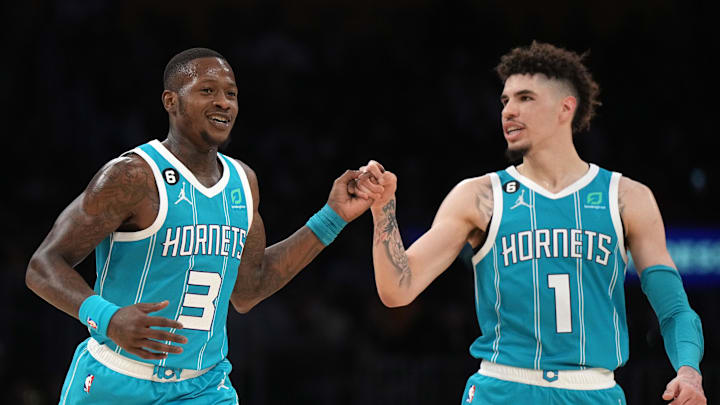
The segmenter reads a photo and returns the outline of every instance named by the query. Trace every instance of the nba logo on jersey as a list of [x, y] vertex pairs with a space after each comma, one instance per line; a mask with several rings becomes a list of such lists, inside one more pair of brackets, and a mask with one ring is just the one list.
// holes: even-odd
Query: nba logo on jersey
[[90, 327], [97, 330], [98, 328], [98, 326], [96, 322], [89, 317], [88, 316], [87, 323]]
[[83, 387], [84, 392], [89, 393], [91, 386], [94, 380], [94, 375], [90, 374], [86, 377], [84, 384], [84, 389]]
[[466, 400], [467, 403], [471, 403], [473, 400], [475, 392], [475, 387], [476, 386], [472, 385], [469, 390], [468, 393], [468, 397]]

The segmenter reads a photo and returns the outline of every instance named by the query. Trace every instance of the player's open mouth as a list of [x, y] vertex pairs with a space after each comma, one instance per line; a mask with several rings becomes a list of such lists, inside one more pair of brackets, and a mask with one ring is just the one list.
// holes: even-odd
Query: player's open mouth
[[506, 139], [511, 140], [517, 137], [519, 134], [524, 128], [514, 127], [505, 131], [505, 135]]
[[221, 129], [226, 129], [230, 124], [230, 118], [222, 115], [213, 114], [208, 116], [209, 121], [215, 126]]

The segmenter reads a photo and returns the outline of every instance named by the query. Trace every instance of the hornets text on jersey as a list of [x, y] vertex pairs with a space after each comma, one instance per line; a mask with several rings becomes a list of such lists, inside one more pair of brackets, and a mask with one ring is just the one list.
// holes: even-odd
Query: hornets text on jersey
[[123, 350], [107, 337], [103, 337], [91, 330], [91, 336], [116, 352], [132, 359], [169, 368], [204, 369], [220, 362], [227, 354], [226, 320], [230, 297], [237, 275], [246, 237], [252, 222], [253, 202], [247, 177], [241, 166], [234, 160], [218, 153], [218, 159], [222, 167], [222, 176], [216, 184], [208, 188], [202, 185], [188, 169], [158, 141], [154, 140], [131, 151], [145, 160], [154, 174], [159, 195], [159, 213], [150, 228], [136, 232], [114, 232], [96, 247], [96, 267], [97, 277], [94, 289], [100, 296], [122, 307], [142, 302], [170, 301], [169, 306], [153, 315], [178, 320], [185, 328], [181, 330], [168, 330], [188, 337], [181, 354], [171, 354], [164, 360], [146, 360]]
[[574, 183], [558, 193], [551, 193], [519, 173], [515, 167], [490, 174], [493, 190], [494, 206], [486, 240], [473, 259], [475, 279], [476, 311], [482, 334], [471, 346], [472, 356], [515, 367], [548, 370], [577, 369], [596, 367], [612, 370], [624, 364], [628, 356], [628, 343], [623, 285], [627, 260], [618, 205], [618, 185], [621, 175], [591, 164], [586, 174]]

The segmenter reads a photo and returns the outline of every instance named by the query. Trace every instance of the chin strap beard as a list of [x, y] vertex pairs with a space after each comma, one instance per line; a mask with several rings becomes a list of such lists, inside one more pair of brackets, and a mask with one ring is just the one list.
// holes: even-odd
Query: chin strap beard
[[510, 163], [517, 163], [522, 161], [524, 157], [528, 150], [527, 148], [524, 148], [516, 150], [512, 150], [508, 148], [505, 152], [506, 157]]

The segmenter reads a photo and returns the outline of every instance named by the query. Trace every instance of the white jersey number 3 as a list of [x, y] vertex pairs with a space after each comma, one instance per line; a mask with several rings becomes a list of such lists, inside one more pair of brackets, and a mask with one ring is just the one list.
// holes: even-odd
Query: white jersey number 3
[[555, 294], [556, 329], [556, 333], [567, 333], [572, 332], [571, 310], [570, 299], [570, 291], [569, 274], [548, 274], [548, 287], [553, 289]]
[[190, 271], [188, 281], [188, 285], [193, 285], [209, 287], [207, 294], [202, 294], [186, 293], [183, 303], [183, 307], [196, 308], [201, 308], [203, 311], [202, 316], [198, 316], [180, 315], [177, 321], [183, 324], [184, 329], [190, 329], [208, 331], [211, 329], [216, 309], [214, 302], [219, 293], [222, 281], [220, 274], [210, 272]]

